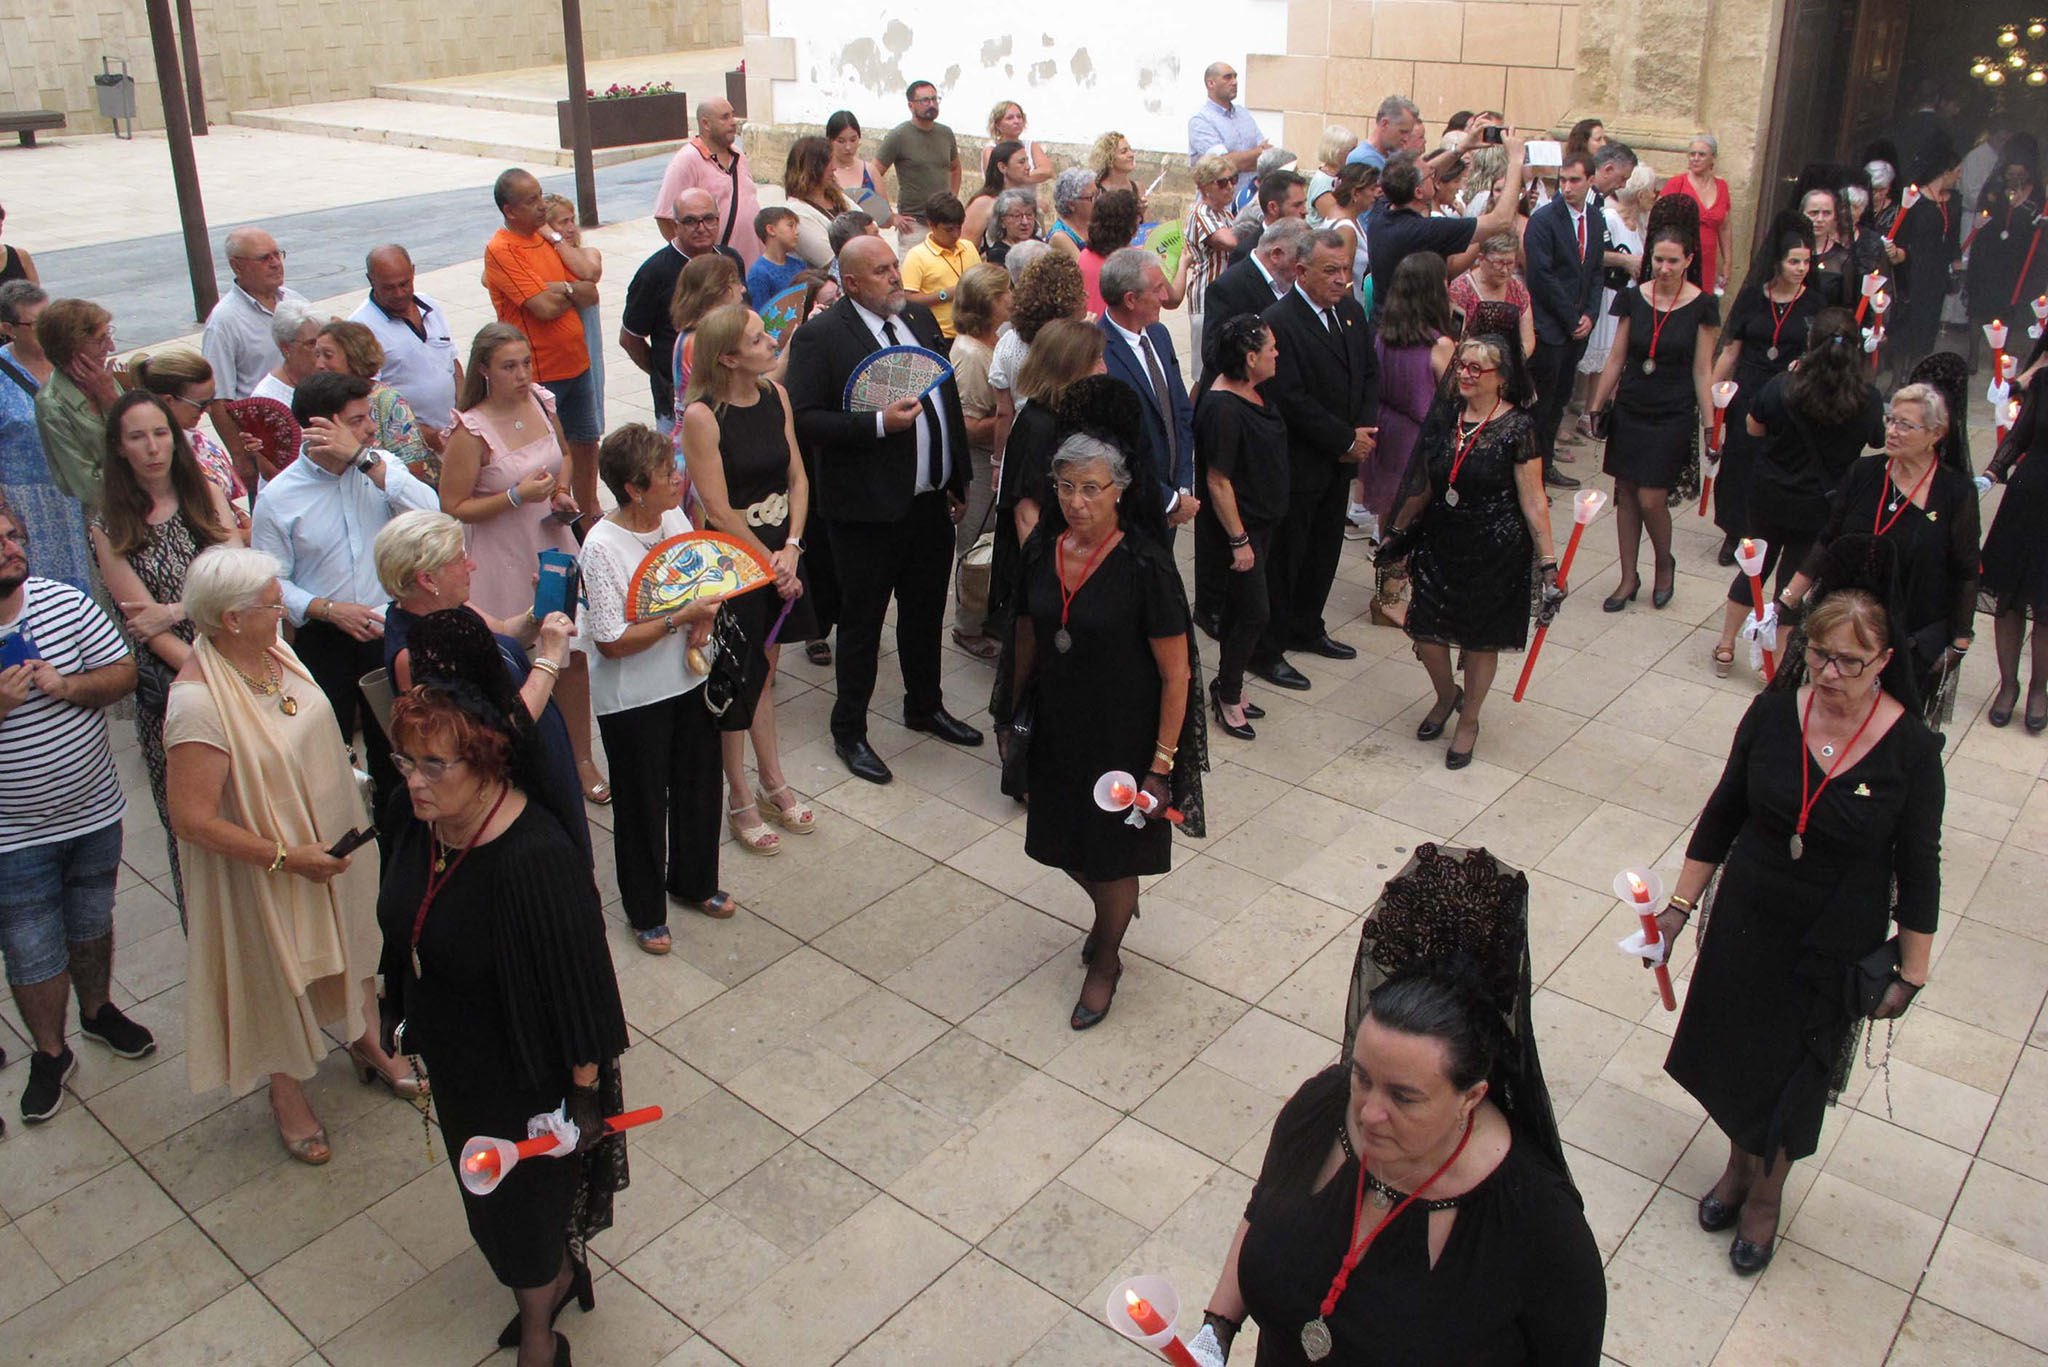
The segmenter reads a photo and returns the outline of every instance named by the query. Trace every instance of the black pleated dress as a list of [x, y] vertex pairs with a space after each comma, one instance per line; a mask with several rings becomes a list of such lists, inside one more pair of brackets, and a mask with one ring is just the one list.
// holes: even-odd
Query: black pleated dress
[[1795, 1160], [1815, 1153], [1825, 1109], [1845, 1079], [1857, 1024], [1844, 997], [1849, 964], [1879, 947], [1897, 926], [1932, 934], [1938, 921], [1944, 779], [1936, 737], [1910, 712], [1899, 718], [1861, 761], [1838, 772], [1813, 806], [1797, 862], [1788, 853], [1800, 805], [1802, 759], [1810, 792], [1826, 777], [1825, 765], [1806, 751], [1800, 732], [1800, 693], [1788, 689], [1758, 695], [1740, 724], [1723, 774], [1701, 814], [1686, 857], [1721, 865], [1718, 885], [1704, 912], [1698, 959], [1665, 1067], [1738, 1146], [1754, 1156], [1784, 1151]]
[[1701, 329], [1720, 326], [1719, 304], [1715, 296], [1704, 291], [1688, 303], [1661, 314], [1654, 310], [1640, 285], [1618, 292], [1611, 313], [1630, 322], [1629, 345], [1616, 391], [1602, 469], [1607, 475], [1649, 488], [1670, 489], [1677, 486], [1693, 454], [1700, 425], [1692, 371]]
[[[607, 1115], [622, 1109], [617, 1062], [629, 1041], [588, 860], [546, 810], [531, 800], [498, 838], [473, 848], [433, 901], [419, 939], [420, 975], [411, 969], [411, 938], [435, 849], [430, 827], [408, 816], [386, 832], [391, 848], [379, 905], [387, 1011], [405, 1019], [404, 1049], [424, 1061], [452, 1171], [466, 1140], [478, 1135], [523, 1140], [529, 1118], [563, 1105], [573, 1065], [600, 1064], [600, 1093]], [[625, 1135], [612, 1135], [581, 1156], [522, 1161], [489, 1196], [461, 1193], [472, 1236], [501, 1283], [517, 1289], [543, 1286], [557, 1277], [564, 1251], [610, 1225], [612, 1194], [626, 1185]]]

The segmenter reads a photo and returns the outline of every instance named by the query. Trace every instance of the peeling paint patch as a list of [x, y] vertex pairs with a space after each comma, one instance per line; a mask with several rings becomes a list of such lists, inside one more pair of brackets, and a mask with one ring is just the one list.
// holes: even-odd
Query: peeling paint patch
[[863, 37], [848, 43], [841, 49], [838, 59], [842, 69], [863, 88], [879, 96], [885, 96], [901, 92], [905, 82], [900, 61], [901, 54], [908, 46], [907, 40], [886, 57], [873, 39]]
[[990, 68], [1013, 54], [1013, 40], [1008, 34], [1001, 37], [984, 42], [981, 49], [981, 62], [984, 68]]
[[883, 31], [883, 44], [893, 56], [899, 57], [908, 50], [915, 35], [908, 25], [899, 20], [891, 20]]
[[1003, 71], [1006, 78], [1014, 79], [1015, 75], [1015, 67], [1013, 63], [1005, 62], [1003, 65]]
[[1056, 77], [1059, 69], [1057, 62], [1047, 59], [1035, 63], [1029, 68], [1028, 82], [1035, 87]]
[[1051, 47], [1055, 45], [1055, 39], [1048, 33], [1042, 33], [1041, 38], [1042, 47]]
[[941, 82], [942, 89], [949, 92], [957, 86], [962, 73], [962, 67], [957, 64], [948, 65]]
[[1076, 50], [1068, 63], [1076, 84], [1086, 87], [1093, 87], [1096, 83], [1096, 75], [1089, 53], [1084, 47]]

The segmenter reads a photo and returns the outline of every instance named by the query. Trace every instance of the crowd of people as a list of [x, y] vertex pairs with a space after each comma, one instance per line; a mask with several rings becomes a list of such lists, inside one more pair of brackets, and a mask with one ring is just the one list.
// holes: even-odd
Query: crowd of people
[[[616, 344], [647, 378], [656, 424], [604, 422], [601, 255], [528, 171], [499, 175], [482, 276], [496, 317], [463, 346], [397, 242], [368, 251], [361, 306], [332, 318], [286, 286], [286, 250], [259, 227], [227, 235], [232, 284], [195, 350], [169, 346], [119, 365], [109, 311], [19, 278], [0, 284], [0, 645], [0, 948], [35, 1049], [21, 1115], [48, 1120], [74, 1063], [62, 1026], [75, 994], [82, 1036], [133, 1059], [156, 1044], [108, 998], [123, 803], [108, 744], [108, 708], [129, 695], [189, 950], [186, 1051], [193, 1090], [266, 1084], [285, 1151], [319, 1165], [333, 1147], [303, 1088], [339, 1026], [360, 1079], [437, 1110], [448, 1151], [552, 1111], [577, 1162], [522, 1167], [494, 1198], [463, 1195], [474, 1237], [518, 1307], [501, 1340], [526, 1367], [569, 1360], [554, 1317], [593, 1298], [583, 1248], [627, 1175], [614, 1113], [627, 1034], [602, 929], [586, 803], [609, 804], [618, 895], [639, 950], [669, 953], [672, 915], [737, 916], [720, 859], [770, 857], [823, 821], [783, 765], [773, 689], [785, 643], [832, 670], [831, 744], [852, 777], [891, 782], [870, 718], [971, 748], [985, 700], [1029, 857], [1072, 878], [1092, 903], [1072, 1030], [1109, 1016], [1143, 879], [1169, 871], [1175, 835], [1201, 836], [1210, 728], [1252, 744], [1264, 714], [1246, 680], [1300, 693], [1322, 686], [1287, 657], [1355, 658], [1330, 599], [1347, 540], [1367, 540], [1379, 573], [1369, 623], [1404, 631], [1434, 693], [1415, 735], [1469, 766], [1499, 664], [1564, 604], [1550, 505], [1588, 439], [1603, 442], [1621, 556], [1609, 614], [1639, 600], [1647, 532], [1654, 610], [1676, 594], [1675, 516], [1709, 477], [1724, 565], [1761, 539], [1771, 605], [1737, 572], [1708, 669], [1729, 676], [1742, 638], [1782, 647], [1703, 812], [1662, 926], [1716, 906], [1667, 1066], [1729, 1136], [1728, 1168], [1698, 1209], [1745, 1275], [1769, 1263], [1787, 1169], [1807, 1154], [1861, 1021], [1898, 1015], [1926, 981], [1939, 892], [1940, 734], [1979, 610], [1993, 616], [2000, 680], [1988, 720], [2048, 731], [2048, 644], [2026, 632], [2048, 603], [2046, 342], [2018, 370], [2011, 430], [1978, 475], [1966, 445], [1969, 360], [1938, 348], [1952, 285], [1973, 322], [2039, 290], [2041, 187], [2033, 140], [1997, 122], [1969, 159], [1939, 129], [1850, 165], [1809, 167], [1740, 274], [1714, 138], [1701, 134], [1666, 184], [1591, 119], [1540, 164], [1498, 111], [1460, 112], [1432, 137], [1413, 100], [1390, 95], [1363, 134], [1327, 128], [1311, 175], [1268, 142], [1220, 62], [1187, 129], [1194, 192], [1176, 256], [1138, 245], [1149, 193], [1119, 132], [1063, 167], [1009, 100], [991, 110], [976, 188], [927, 80], [872, 154], [850, 110], [788, 149], [781, 205], [762, 206], [731, 105], [709, 99], [657, 192], [658, 245], [627, 285]], [[1505, 937], [1493, 963], [1407, 962], [1361, 1000], [1347, 1062], [1309, 1082], [1284, 1111], [1197, 1347], [1219, 1363], [1247, 1314], [1264, 1326], [1260, 1362], [1387, 1360], [1386, 1314], [1440, 1347], [1439, 1256], [1522, 1292], [1460, 1328], [1474, 1360], [1593, 1361], [1604, 1289], [1527, 1036], [1526, 924], [1496, 906]], [[760, 563], [771, 590], [647, 616], [636, 573], [658, 546], [708, 530]], [[924, 391], [855, 411], [844, 396], [867, 359], [915, 347], [948, 363]], [[1376, 1208], [1434, 1197], [1384, 1241], [1356, 1243], [1366, 1188]], [[1871, 280], [1894, 294], [1884, 335], [1857, 310]], [[876, 696], [891, 612], [901, 703]], [[543, 604], [543, 573], [574, 563], [574, 595]], [[992, 673], [947, 671], [948, 598], [953, 641]], [[1185, 361], [1161, 317], [1178, 308], [1190, 323]], [[1982, 537], [1978, 494], [2009, 484]], [[1460, 1214], [1486, 1230], [1446, 1251]], [[1190, 526], [1192, 585], [1174, 557]]]

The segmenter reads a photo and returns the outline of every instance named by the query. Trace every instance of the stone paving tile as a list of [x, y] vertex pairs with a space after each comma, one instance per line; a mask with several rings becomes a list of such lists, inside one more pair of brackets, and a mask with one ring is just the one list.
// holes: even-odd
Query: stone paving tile
[[[1969, 661], [1946, 755], [1950, 793], [1934, 985], [1891, 1035], [1888, 1071], [1859, 1063], [1812, 1159], [1794, 1168], [1778, 1260], [1753, 1282], [1735, 1278], [1692, 1210], [1726, 1157], [1725, 1140], [1660, 1070], [1672, 1020], [1612, 942], [1633, 925], [1606, 885], [1623, 862], [1676, 871], [1685, 836], [1757, 684], [1705, 667], [1723, 589], [1711, 531], [1679, 518], [1680, 593], [1669, 610], [1590, 611], [1614, 580], [1614, 547], [1597, 529], [1524, 704], [1492, 698], [1476, 764], [1456, 774], [1411, 736], [1430, 691], [1402, 636], [1364, 621], [1372, 566], [1348, 544], [1330, 616], [1357, 661], [1301, 660], [1311, 692], [1251, 688], [1270, 714], [1250, 745], [1214, 737], [1209, 840], [1177, 842], [1173, 872], [1147, 882], [1114, 1015], [1095, 1032], [1068, 1030], [1089, 903], [1072, 882], [1023, 855], [1024, 811], [996, 790], [992, 748], [958, 750], [902, 728], [894, 640], [886, 641], [870, 736], [899, 774], [883, 789], [849, 779], [825, 739], [833, 676], [791, 654], [775, 687], [788, 771], [820, 822], [769, 860], [725, 844], [721, 876], [747, 909], [726, 923], [678, 913], [667, 960], [633, 949], [615, 900], [607, 810], [592, 808], [613, 951], [633, 1037], [627, 1087], [669, 1115], [638, 1134], [614, 1228], [593, 1241], [600, 1313], [565, 1319], [580, 1361], [648, 1367], [795, 1367], [923, 1361], [1089, 1367], [1136, 1360], [1100, 1322], [1108, 1289], [1137, 1270], [1173, 1277], [1191, 1330], [1258, 1170], [1275, 1112], [1302, 1079], [1337, 1058], [1360, 914], [1424, 839], [1483, 844], [1530, 874], [1535, 1026], [1573, 1171], [1611, 1282], [1605, 1363], [2048, 1364], [2048, 929], [2036, 891], [2048, 869], [2048, 745], [1983, 723], [1990, 653]], [[206, 1361], [343, 1366], [482, 1362], [511, 1304], [471, 1244], [445, 1161], [411, 1109], [355, 1084], [337, 1053], [308, 1088], [337, 1143], [335, 1163], [314, 1172], [283, 1157], [262, 1095], [189, 1094], [183, 1063], [183, 944], [161, 885], [165, 847], [128, 724], [115, 722], [117, 761], [132, 798], [117, 908], [116, 999], [159, 1033], [160, 1054], [131, 1064], [89, 1051], [61, 1114], [0, 1141], [0, 1360], [162, 1367]], [[497, 168], [473, 158], [322, 140], [333, 178], [290, 186], [279, 211], [365, 216], [358, 167], [422, 190], [473, 193]], [[165, 203], [152, 145], [73, 139], [65, 153], [106, 203]], [[300, 137], [227, 127], [200, 150], [226, 201]], [[87, 247], [118, 213], [37, 214], [34, 187], [12, 194], [10, 236], [31, 247]], [[464, 333], [488, 319], [474, 260], [450, 256], [420, 276]], [[649, 220], [635, 217], [592, 236], [613, 258], [604, 296], [655, 245]], [[944, 645], [951, 710], [983, 719], [988, 667]], [[648, 419], [643, 378], [615, 351], [605, 385], [612, 422]], [[20, 1091], [27, 1042], [13, 1004], [0, 1001], [1, 1096]], [[353, 310], [356, 285], [320, 267], [331, 308]], [[954, 1326], [970, 1305], [994, 1327], [963, 1347]], [[604, 173], [637, 187], [646, 166]], [[1683, 991], [1691, 942], [1674, 959]]]

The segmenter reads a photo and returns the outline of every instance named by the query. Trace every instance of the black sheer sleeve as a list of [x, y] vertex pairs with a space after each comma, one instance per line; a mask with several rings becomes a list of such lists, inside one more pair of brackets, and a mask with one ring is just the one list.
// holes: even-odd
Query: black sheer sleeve
[[493, 950], [500, 993], [506, 1005], [505, 1044], [525, 1085], [541, 1090], [563, 1083], [571, 1066], [615, 1060], [628, 1046], [625, 1021], [590, 868], [550, 815], [540, 826], [542, 834], [507, 852], [493, 896], [496, 911]]
[[1893, 867], [1896, 889], [1894, 917], [1901, 929], [1931, 934], [1937, 929], [1940, 897], [1940, 843], [1945, 801], [1945, 774], [1940, 762], [1939, 740], [1907, 716], [1894, 725], [1915, 727], [1914, 750], [1907, 773], [1908, 795], [1894, 839]]
[[1783, 705], [1783, 694], [1760, 694], [1750, 705], [1738, 727], [1724, 771], [1703, 808], [1685, 857], [1717, 865], [1723, 861], [1749, 814], [1749, 770], [1762, 708]]

